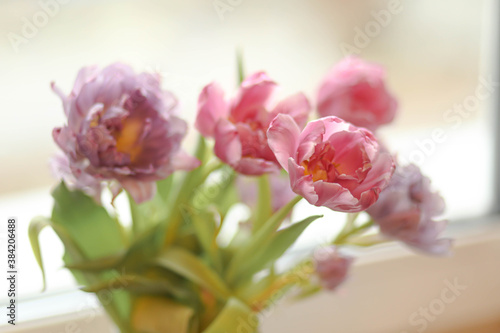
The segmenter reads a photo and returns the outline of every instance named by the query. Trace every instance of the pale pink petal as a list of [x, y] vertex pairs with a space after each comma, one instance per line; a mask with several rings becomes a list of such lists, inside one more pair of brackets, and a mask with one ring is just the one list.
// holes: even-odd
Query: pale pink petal
[[248, 157], [244, 157], [234, 166], [235, 170], [240, 173], [246, 175], [253, 176], [257, 176], [274, 172], [279, 172], [280, 169], [278, 167], [275, 163], [259, 158]]
[[318, 196], [315, 190], [313, 182], [311, 175], [304, 175], [304, 169], [302, 166], [298, 166], [291, 157], [288, 162], [288, 170], [290, 178], [290, 184], [293, 191], [298, 194], [305, 198], [308, 202], [314, 205], [318, 202]]
[[176, 155], [172, 157], [172, 165], [175, 170], [182, 170], [189, 171], [198, 167], [201, 165], [201, 161], [199, 160], [195, 157], [190, 155], [183, 150], [180, 150]]
[[231, 117], [237, 122], [243, 122], [247, 119], [256, 117], [260, 109], [265, 109], [269, 107], [270, 98], [277, 86], [276, 83], [271, 80], [265, 72], [259, 72], [250, 76], [243, 81], [237, 97], [233, 101], [231, 109]]
[[314, 182], [314, 188], [315, 192], [318, 196], [318, 199], [315, 205], [320, 206], [324, 206], [336, 211], [349, 212], [358, 212], [364, 210], [364, 207], [361, 206], [359, 200], [352, 195], [349, 190], [336, 183], [330, 183], [322, 181]]
[[303, 128], [307, 122], [311, 107], [310, 103], [306, 96], [302, 93], [298, 93], [280, 102], [274, 109], [271, 113], [271, 119], [273, 119], [279, 114], [286, 114], [292, 117], [299, 127]]
[[281, 166], [286, 170], [288, 170], [288, 159], [291, 157], [295, 158], [296, 153], [299, 141], [300, 132], [299, 128], [291, 116], [283, 114], [279, 114], [272, 122], [267, 132], [268, 142], [269, 146], [274, 153]]
[[318, 96], [318, 112], [323, 117], [333, 115], [341, 118], [359, 127], [365, 127], [371, 130], [375, 130], [380, 126], [391, 122], [394, 118], [397, 108], [397, 103], [393, 96], [386, 89], [384, 80], [385, 76], [385, 72], [383, 68], [379, 66], [365, 62], [358, 58], [349, 57], [342, 61], [330, 71], [323, 81], [319, 89]]
[[213, 137], [216, 124], [219, 119], [223, 117], [227, 117], [229, 111], [228, 106], [224, 98], [224, 93], [221, 87], [217, 83], [212, 83], [203, 88], [198, 100], [198, 111], [195, 126], [204, 137]]
[[242, 156], [242, 150], [241, 143], [239, 139], [238, 130], [232, 123], [225, 119], [220, 119], [217, 124], [215, 130], [215, 142], [214, 151], [216, 156], [220, 158], [224, 162], [233, 166], [237, 164], [241, 160]]
[[309, 159], [313, 153], [316, 145], [323, 141], [324, 134], [326, 129], [324, 122], [320, 120], [316, 120], [308, 123], [302, 132], [299, 137], [299, 144], [297, 150], [296, 159], [299, 164], [304, 160]]
[[153, 198], [156, 192], [156, 183], [152, 182], [138, 181], [134, 179], [122, 179], [119, 181], [122, 186], [132, 197], [137, 204], [150, 200]]

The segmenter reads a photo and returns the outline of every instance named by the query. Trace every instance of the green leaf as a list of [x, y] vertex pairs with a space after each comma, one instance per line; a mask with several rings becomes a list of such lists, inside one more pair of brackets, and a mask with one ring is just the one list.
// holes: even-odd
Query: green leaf
[[92, 260], [86, 260], [78, 262], [73, 262], [65, 265], [65, 267], [71, 270], [77, 270], [91, 272], [98, 272], [115, 269], [119, 266], [123, 259], [123, 253], [120, 253], [112, 255]]
[[172, 187], [174, 178], [173, 174], [166, 178], [157, 182], [157, 192], [164, 202], [168, 200]]
[[256, 210], [253, 221], [253, 233], [257, 232], [261, 227], [269, 218], [272, 214], [272, 196], [271, 189], [268, 176], [264, 175], [258, 178], [258, 200]]
[[144, 264], [144, 258], [151, 258], [156, 256], [160, 252], [163, 242], [162, 225], [157, 225], [146, 232], [139, 235], [130, 246], [127, 250], [123, 258], [123, 260], [120, 264], [127, 268], [135, 268], [140, 266]]
[[182, 211], [181, 207], [188, 205], [196, 189], [204, 179], [204, 169], [206, 165], [206, 161], [209, 156], [209, 151], [204, 137], [200, 135], [199, 137], [198, 144], [195, 155], [201, 162], [201, 166], [187, 173], [178, 186], [179, 190], [176, 195], [175, 199], [169, 201], [172, 203], [168, 205], [170, 211], [169, 216], [165, 219], [166, 223], [162, 224], [160, 231], [163, 237], [166, 248], [167, 247], [173, 244], [177, 236], [179, 228], [183, 220]]
[[45, 291], [46, 287], [46, 279], [41, 252], [39, 240], [39, 235], [42, 230], [47, 226], [51, 224], [49, 220], [43, 217], [35, 217], [31, 222], [29, 226], [28, 232], [31, 245], [34, 255], [39, 266], [42, 274], [43, 284], [42, 291]]
[[165, 279], [155, 279], [134, 275], [121, 275], [108, 280], [99, 282], [90, 286], [87, 286], [81, 289], [86, 292], [97, 293], [100, 291], [109, 289], [112, 286], [120, 286], [124, 289], [135, 293], [152, 294], [158, 295], [161, 294], [168, 294], [180, 299], [186, 299], [188, 296], [185, 290]]
[[314, 221], [323, 216], [321, 215], [309, 217], [299, 222], [293, 224], [286, 228], [279, 230], [268, 243], [263, 245], [248, 261], [242, 262], [238, 270], [238, 274], [236, 275], [236, 279], [249, 278], [254, 274], [258, 272], [277, 260], [289, 249], [306, 228]]
[[259, 324], [257, 315], [245, 304], [232, 296], [227, 302], [225, 306], [209, 327], [204, 330], [203, 333], [220, 333], [239, 332], [254, 333], [258, 331]]
[[161, 267], [166, 268], [184, 277], [194, 283], [206, 289], [217, 297], [223, 299], [227, 299], [231, 293], [219, 275], [197, 257], [181, 248], [174, 247], [170, 247], [155, 260], [156, 264]]
[[218, 270], [222, 270], [222, 261], [218, 249], [216, 241], [217, 233], [216, 216], [213, 214], [207, 213], [199, 215], [194, 215], [191, 220], [197, 237], [205, 253], [207, 253], [212, 263]]
[[129, 204], [131, 213], [133, 231], [136, 236], [141, 234], [148, 230], [152, 227], [158, 225], [162, 221], [166, 220], [168, 213], [167, 206], [158, 192], [151, 200], [138, 205], [128, 193]]
[[244, 244], [236, 250], [234, 255], [229, 264], [226, 274], [226, 279], [232, 283], [234, 281], [241, 263], [249, 261], [254, 255], [260, 249], [271, 239], [285, 218], [290, 212], [292, 210], [296, 203], [300, 201], [303, 197], [297, 196], [270, 217], [258, 231]]
[[93, 259], [114, 254], [124, 249], [124, 242], [121, 228], [114, 219], [110, 217], [105, 209], [97, 204], [94, 200], [80, 191], [69, 191], [65, 184], [62, 182], [52, 193], [55, 200], [51, 221], [55, 224], [63, 227], [76, 245], [80, 248], [86, 258]]
[[[53, 228], [63, 243], [65, 248], [64, 260], [66, 264], [81, 263], [90, 259], [96, 259], [114, 255], [123, 251], [125, 246], [123, 230], [116, 220], [110, 217], [106, 210], [92, 199], [80, 191], [70, 191], [62, 181], [59, 186], [55, 188], [52, 194], [55, 200], [51, 219]], [[128, 332], [126, 319], [130, 314], [130, 304], [129, 295], [121, 290], [111, 290], [110, 300], [99, 294], [96, 294], [107, 312], [124, 332]], [[84, 272], [72, 271], [78, 282], [85, 285], [93, 284], [108, 279], [112, 276], [111, 272], [104, 274], [96, 274]]]
[[234, 181], [236, 177], [233, 169], [229, 167], [225, 167], [221, 169], [223, 180], [219, 184], [220, 188], [219, 195], [214, 198], [213, 203], [215, 206], [221, 217], [221, 221], [223, 221], [227, 214], [230, 208], [235, 204], [239, 202], [239, 198], [238, 191], [236, 186], [234, 186]]

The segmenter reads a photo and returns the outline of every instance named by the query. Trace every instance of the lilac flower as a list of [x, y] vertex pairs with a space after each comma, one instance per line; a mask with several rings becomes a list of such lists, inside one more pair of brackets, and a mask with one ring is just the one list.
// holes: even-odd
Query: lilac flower
[[313, 259], [315, 266], [316, 273], [320, 279], [320, 284], [324, 288], [332, 291], [337, 288], [340, 284], [344, 282], [348, 274], [351, 265], [354, 259], [352, 257], [343, 255], [337, 251], [336, 246], [328, 246], [330, 247], [320, 248], [315, 251]]
[[371, 207], [367, 211], [379, 227], [382, 233], [389, 237], [399, 240], [416, 249], [435, 255], [443, 255], [448, 253], [452, 243], [450, 239], [438, 237], [447, 225], [447, 220], [435, 220], [435, 218], [443, 213], [445, 206], [443, 198], [438, 193], [431, 191], [429, 178], [424, 176], [416, 165], [409, 165], [404, 167], [398, 166], [387, 188], [381, 193], [377, 202]]
[[54, 140], [63, 151], [66, 161], [59, 158], [54, 162], [62, 166], [56, 169], [69, 171], [71, 175], [60, 172], [63, 178], [74, 182], [73, 186], [84, 190], [99, 199], [102, 181], [112, 180], [118, 189], [125, 188], [138, 204], [153, 197], [156, 189], [155, 181], [165, 178], [176, 170], [188, 170], [199, 166], [199, 161], [183, 152], [180, 147], [181, 142], [187, 131], [187, 124], [173, 113], [178, 103], [171, 93], [161, 90], [159, 77], [146, 73], [136, 75], [128, 65], [116, 63], [102, 69], [95, 67], [87, 67], [80, 70], [71, 93], [66, 95], [52, 83], [53, 90], [61, 97], [68, 122], [66, 126], [55, 128], [53, 132]]

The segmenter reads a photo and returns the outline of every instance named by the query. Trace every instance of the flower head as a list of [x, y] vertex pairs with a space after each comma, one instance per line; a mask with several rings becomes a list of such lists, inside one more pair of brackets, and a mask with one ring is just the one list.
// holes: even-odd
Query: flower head
[[333, 291], [335, 289], [342, 283], [344, 282], [348, 274], [351, 265], [354, 259], [352, 257], [343, 255], [337, 251], [335, 246], [316, 249], [313, 259], [315, 267], [316, 273], [320, 279], [320, 282], [323, 288]]
[[424, 176], [415, 164], [402, 167], [397, 167], [394, 175], [387, 188], [381, 193], [378, 201], [371, 207], [367, 211], [379, 227], [382, 233], [392, 238], [400, 240], [412, 247], [431, 254], [442, 255], [448, 253], [452, 243], [450, 239], [438, 237], [448, 224], [446, 220], [435, 221], [435, 218], [443, 213], [445, 205], [443, 198], [437, 193], [431, 190], [429, 178]]
[[185, 154], [179, 147], [187, 129], [186, 123], [174, 115], [174, 110], [178, 103], [171, 93], [161, 90], [159, 77], [146, 73], [136, 75], [129, 66], [117, 63], [102, 69], [95, 67], [84, 67], [78, 75], [71, 93], [67, 96], [53, 84], [53, 90], [61, 97], [68, 122], [66, 126], [55, 128], [53, 132], [54, 140], [62, 150], [67, 161], [62, 161], [59, 157], [57, 163], [68, 166], [61, 169], [70, 171], [73, 175], [60, 175], [74, 180], [74, 186], [81, 188], [99, 198], [102, 181], [113, 180], [132, 195], [136, 202], [140, 202], [150, 199], [155, 193], [155, 181], [166, 177], [174, 171], [180, 169], [191, 169], [199, 165], [199, 161]]
[[397, 108], [397, 102], [393, 96], [387, 91], [384, 80], [385, 72], [383, 68], [377, 65], [368, 63], [354, 57], [348, 57], [342, 61], [332, 69], [324, 79], [320, 87], [318, 97], [318, 112], [322, 117], [329, 116], [337, 116], [359, 127], [364, 127], [374, 131], [380, 126], [391, 122], [394, 118]]
[[336, 117], [326, 117], [308, 123], [302, 132], [290, 116], [286, 115], [278, 115], [273, 121], [268, 132], [269, 144], [283, 168], [288, 171], [292, 189], [296, 193], [302, 196], [310, 203], [317, 206], [325, 206], [337, 211], [348, 212], [358, 212], [366, 209], [376, 201], [380, 192], [386, 187], [394, 170], [394, 163], [391, 155], [381, 148], [372, 133], [365, 129], [356, 127]]
[[305, 124], [311, 107], [306, 97], [300, 93], [292, 96], [276, 104], [272, 96], [278, 86], [265, 73], [259, 72], [250, 76], [243, 81], [236, 97], [229, 101], [225, 101], [223, 91], [217, 84], [213, 83], [206, 86], [200, 95], [198, 103], [198, 113], [196, 121], [196, 127], [205, 137], [215, 137], [215, 154], [224, 162], [230, 165], [237, 171], [246, 175], [258, 175], [278, 171], [280, 167], [273, 153], [268, 146], [266, 133], [269, 125], [276, 115], [281, 113], [288, 114], [301, 126]]

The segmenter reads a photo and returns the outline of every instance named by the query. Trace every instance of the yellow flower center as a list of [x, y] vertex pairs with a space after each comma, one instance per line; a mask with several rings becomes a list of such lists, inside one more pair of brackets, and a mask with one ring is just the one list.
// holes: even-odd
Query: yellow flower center
[[321, 180], [326, 181], [328, 178], [327, 172], [322, 167], [319, 163], [315, 164], [314, 164], [312, 168], [309, 167], [309, 161], [305, 161], [300, 164], [305, 168], [305, 175], [312, 175], [313, 177], [313, 181], [316, 181]]
[[122, 125], [123, 125], [121, 131], [117, 132], [115, 136], [116, 144], [116, 148], [118, 152], [124, 153], [129, 155], [132, 163], [140, 154], [142, 148], [139, 143], [138, 139], [143, 129], [143, 123], [138, 119], [127, 118], [123, 120]]

